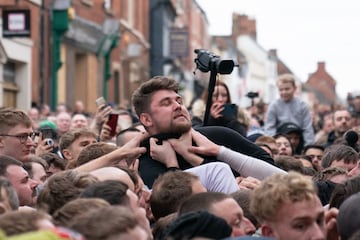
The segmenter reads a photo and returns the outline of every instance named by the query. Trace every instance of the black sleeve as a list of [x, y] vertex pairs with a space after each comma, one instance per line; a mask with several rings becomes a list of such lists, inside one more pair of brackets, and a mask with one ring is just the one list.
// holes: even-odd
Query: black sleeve
[[233, 150], [265, 161], [275, 166], [274, 161], [268, 153], [260, 147], [255, 144], [247, 139], [237, 132], [231, 129], [226, 127], [216, 126], [207, 126], [203, 127], [195, 128], [195, 129], [204, 135], [217, 144], [222, 145], [229, 148]]
[[154, 182], [157, 177], [162, 174], [166, 172], [167, 172], [167, 170], [166, 166], [161, 163], [157, 161], [153, 160], [147, 152], [146, 154], [142, 155], [139, 159], [139, 173], [141, 177], [145, 184], [146, 185], [151, 189]]
[[[140, 157], [139, 160], [139, 173], [142, 179], [146, 185], [150, 188], [152, 188], [154, 182], [159, 175], [163, 174], [168, 171], [173, 170], [168, 168], [163, 164], [151, 158], [149, 149], [150, 147], [149, 143], [149, 139], [145, 139], [140, 145], [147, 148], [147, 152]], [[188, 162], [184, 160], [182, 156], [176, 154], [179, 166], [179, 169], [184, 170], [192, 167]]]

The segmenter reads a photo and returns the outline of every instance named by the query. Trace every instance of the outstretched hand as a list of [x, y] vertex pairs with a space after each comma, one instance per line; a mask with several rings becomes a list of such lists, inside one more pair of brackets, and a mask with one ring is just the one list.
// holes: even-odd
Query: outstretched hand
[[158, 139], [154, 138], [150, 138], [149, 140], [150, 144], [150, 155], [153, 159], [158, 161], [164, 164], [167, 168], [172, 167], [179, 167], [175, 152], [171, 145], [170, 146], [169, 140], [164, 140], [163, 139], [162, 144], [158, 144]]
[[189, 149], [190, 152], [207, 156], [218, 156], [220, 150], [220, 146], [216, 144], [210, 140], [205, 136], [198, 132], [193, 129], [191, 131], [192, 140], [193, 139], [197, 146], [191, 146]]
[[192, 146], [192, 134], [190, 130], [189, 132], [182, 134], [180, 138], [178, 139], [169, 139], [169, 141], [173, 149], [174, 149], [176, 153], [180, 154], [185, 160], [193, 166], [197, 166], [201, 164], [202, 163], [204, 159], [198, 155], [194, 152], [189, 151], [189, 150]]

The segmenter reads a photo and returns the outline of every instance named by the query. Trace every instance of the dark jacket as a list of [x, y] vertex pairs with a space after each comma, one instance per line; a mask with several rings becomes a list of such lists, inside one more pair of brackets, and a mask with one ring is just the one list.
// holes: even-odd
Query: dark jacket
[[[225, 127], [215, 126], [207, 126], [203, 127], [194, 128], [198, 131], [217, 144], [222, 145], [231, 149], [256, 158], [261, 159], [273, 165], [274, 165], [274, 161], [267, 152], [244, 137], [235, 131], [231, 129]], [[154, 181], [159, 175], [164, 173], [168, 171], [165, 165], [151, 158], [149, 148], [149, 139], [143, 141], [141, 145], [148, 149], [147, 152], [140, 157], [139, 168], [139, 172], [145, 184], [151, 189]], [[183, 157], [177, 154], [178, 163], [181, 170], [184, 170], [192, 167]], [[205, 157], [204, 155], [204, 160], [203, 164], [211, 162], [218, 161], [215, 157]]]

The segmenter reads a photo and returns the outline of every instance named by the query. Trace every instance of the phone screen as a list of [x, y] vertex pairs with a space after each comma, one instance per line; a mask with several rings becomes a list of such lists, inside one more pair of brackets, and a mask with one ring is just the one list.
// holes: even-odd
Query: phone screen
[[38, 130], [42, 133], [42, 139], [48, 139], [48, 138], [52, 139], [54, 138], [54, 134], [52, 129], [45, 128], [43, 129]]
[[118, 119], [118, 114], [111, 113], [110, 115], [109, 113], [109, 118], [107, 123], [111, 128], [110, 136], [112, 137], [116, 135], [116, 131]]
[[236, 119], [237, 115], [237, 105], [235, 104], [225, 104], [224, 106], [224, 110], [222, 112], [223, 117], [229, 119]]

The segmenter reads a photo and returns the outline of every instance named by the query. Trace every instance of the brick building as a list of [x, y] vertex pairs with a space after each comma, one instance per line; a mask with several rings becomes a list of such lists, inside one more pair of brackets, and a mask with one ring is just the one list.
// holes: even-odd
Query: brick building
[[327, 72], [325, 66], [325, 62], [318, 62], [316, 71], [314, 73], [310, 74], [308, 80], [307, 78], [306, 84], [308, 87], [309, 91], [312, 91], [316, 97], [319, 103], [323, 104], [330, 105], [334, 104], [338, 102], [338, 98], [336, 92], [336, 82], [334, 78]]

